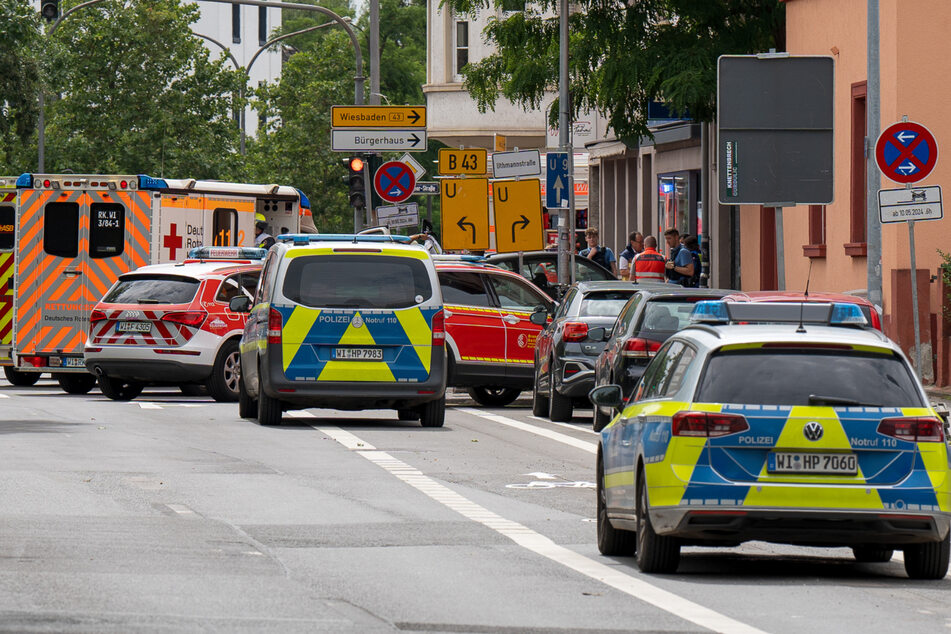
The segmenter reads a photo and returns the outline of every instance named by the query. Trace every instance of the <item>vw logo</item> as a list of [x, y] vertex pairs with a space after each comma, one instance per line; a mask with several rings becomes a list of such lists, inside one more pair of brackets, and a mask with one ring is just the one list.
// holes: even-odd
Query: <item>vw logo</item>
[[817, 441], [822, 437], [824, 430], [821, 424], [815, 421], [811, 421], [804, 426], [803, 431], [805, 437], [811, 441]]

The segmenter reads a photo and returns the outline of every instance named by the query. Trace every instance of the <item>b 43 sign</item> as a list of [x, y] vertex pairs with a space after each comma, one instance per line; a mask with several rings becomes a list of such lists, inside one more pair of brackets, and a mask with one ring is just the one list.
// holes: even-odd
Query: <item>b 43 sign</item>
[[468, 149], [464, 150], [443, 148], [438, 151], [438, 171], [440, 175], [482, 175], [488, 173], [487, 150], [483, 149]]

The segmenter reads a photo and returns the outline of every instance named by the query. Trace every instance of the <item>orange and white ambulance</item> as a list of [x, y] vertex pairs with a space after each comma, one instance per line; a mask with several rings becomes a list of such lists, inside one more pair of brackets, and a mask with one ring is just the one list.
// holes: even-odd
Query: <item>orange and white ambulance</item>
[[142, 175], [22, 174], [16, 181], [19, 198], [17, 213], [13, 361], [16, 372], [51, 372], [66, 392], [87, 393], [95, 384], [95, 377], [85, 369], [83, 352], [91, 310], [121, 274], [148, 265], [183, 260], [191, 248], [207, 245], [224, 246], [254, 246], [255, 218], [263, 215], [273, 236], [283, 232], [316, 232], [310, 214], [310, 204], [303, 192], [287, 186], [228, 183], [213, 181], [160, 179]]
[[0, 364], [8, 375], [13, 373], [11, 356], [13, 324], [13, 276], [15, 237], [16, 199], [16, 177], [0, 177]]

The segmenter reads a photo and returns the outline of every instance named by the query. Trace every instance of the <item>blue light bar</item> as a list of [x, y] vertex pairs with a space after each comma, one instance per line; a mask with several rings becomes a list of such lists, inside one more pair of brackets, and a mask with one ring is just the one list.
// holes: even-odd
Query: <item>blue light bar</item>
[[834, 303], [831, 317], [828, 323], [836, 325], [853, 325], [866, 326], [868, 323], [859, 306], [854, 304], [844, 303]]
[[304, 193], [304, 192], [299, 189], [295, 188], [300, 196], [300, 206], [304, 208], [310, 209], [311, 207], [310, 202], [308, 198]]
[[363, 242], [386, 243], [395, 243], [408, 244], [412, 241], [408, 236], [394, 235], [368, 235], [346, 234], [280, 234], [276, 239], [282, 242], [290, 242], [296, 245], [304, 245], [316, 242]]
[[23, 173], [17, 178], [16, 185], [17, 188], [28, 188], [32, 187], [32, 174], [28, 173]]
[[474, 263], [486, 263], [486, 257], [481, 255], [461, 254], [436, 254], [431, 256], [434, 261], [454, 261]]
[[139, 189], [148, 189], [152, 190], [159, 189], [167, 189], [168, 187], [167, 183], [164, 179], [151, 177], [147, 175], [142, 174], [138, 175], [139, 185]]
[[213, 260], [220, 259], [230, 260], [234, 259], [249, 260], [263, 260], [267, 254], [267, 250], [261, 248], [243, 247], [203, 246], [191, 249], [188, 254], [189, 259]]
[[704, 300], [696, 303], [690, 316], [690, 321], [694, 323], [705, 323], [724, 324], [729, 323], [730, 319], [726, 303], [722, 301]]

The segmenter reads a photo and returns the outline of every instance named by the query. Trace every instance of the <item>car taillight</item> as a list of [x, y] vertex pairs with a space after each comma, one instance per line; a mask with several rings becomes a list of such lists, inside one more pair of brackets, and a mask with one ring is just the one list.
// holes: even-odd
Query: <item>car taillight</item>
[[583, 322], [566, 322], [564, 325], [563, 336], [563, 340], [567, 342], [575, 342], [582, 341], [587, 338], [588, 330], [588, 325]]
[[268, 344], [282, 344], [282, 331], [283, 321], [281, 313], [275, 309], [271, 307], [269, 314], [268, 322], [267, 339]]
[[625, 344], [622, 356], [626, 357], [641, 358], [651, 358], [660, 349], [661, 343], [652, 340], [640, 338], [630, 338]]
[[201, 325], [208, 314], [203, 311], [183, 311], [181, 312], [172, 312], [166, 313], [161, 317], [162, 321], [174, 323], [192, 327], [197, 327]]
[[672, 420], [672, 435], [677, 436], [708, 437], [718, 437], [746, 431], [750, 428], [746, 418], [740, 415], [709, 412], [696, 412], [686, 411], [675, 414]]
[[108, 319], [106, 315], [103, 311], [99, 310], [93, 310], [90, 315], [90, 322], [94, 323]]
[[432, 345], [435, 347], [443, 347], [445, 338], [445, 316], [443, 310], [439, 310], [433, 315], [432, 326]]
[[944, 433], [942, 424], [940, 420], [932, 418], [904, 417], [884, 419], [880, 422], [877, 429], [878, 433], [909, 442], [944, 442]]

